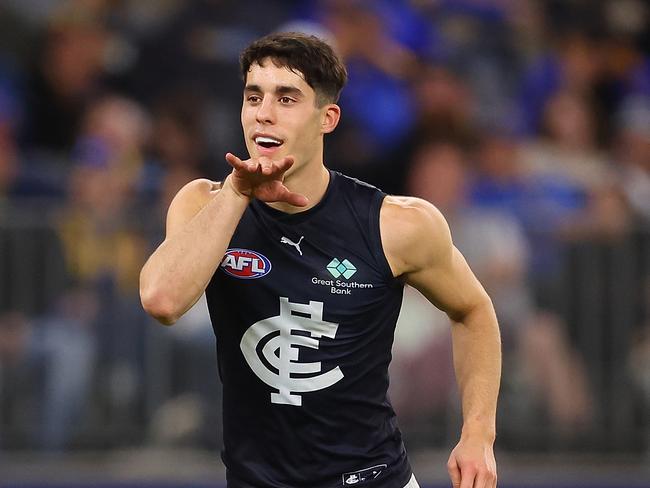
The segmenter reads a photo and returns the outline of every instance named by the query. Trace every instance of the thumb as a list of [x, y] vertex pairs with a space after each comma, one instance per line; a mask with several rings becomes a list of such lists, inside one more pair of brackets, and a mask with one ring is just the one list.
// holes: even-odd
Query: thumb
[[307, 198], [303, 195], [289, 191], [284, 185], [278, 184], [278, 194], [275, 201], [283, 201], [288, 203], [294, 206], [301, 207], [307, 206], [309, 202]]
[[461, 472], [455, 457], [453, 455], [449, 459], [447, 466], [448, 472], [454, 488], [460, 487], [461, 483]]

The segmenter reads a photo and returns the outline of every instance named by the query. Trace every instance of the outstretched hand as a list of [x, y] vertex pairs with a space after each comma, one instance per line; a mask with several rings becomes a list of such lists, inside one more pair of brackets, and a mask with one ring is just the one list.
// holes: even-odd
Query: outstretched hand
[[288, 156], [276, 161], [263, 157], [243, 161], [231, 153], [227, 153], [225, 157], [228, 163], [233, 167], [233, 171], [228, 178], [233, 188], [236, 192], [249, 198], [256, 198], [265, 202], [285, 202], [295, 206], [302, 207], [308, 204], [307, 198], [300, 194], [291, 192], [283, 183], [285, 173], [294, 163], [293, 157]]

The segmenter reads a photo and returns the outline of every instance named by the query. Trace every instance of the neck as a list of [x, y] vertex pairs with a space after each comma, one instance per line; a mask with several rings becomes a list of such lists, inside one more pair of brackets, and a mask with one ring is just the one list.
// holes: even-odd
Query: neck
[[317, 205], [324, 196], [328, 186], [330, 177], [329, 172], [321, 161], [308, 164], [287, 176], [283, 183], [290, 191], [301, 194], [307, 197], [309, 202], [306, 207], [297, 207], [284, 202], [279, 202], [269, 203], [268, 205], [276, 209], [286, 213], [298, 213], [309, 209]]

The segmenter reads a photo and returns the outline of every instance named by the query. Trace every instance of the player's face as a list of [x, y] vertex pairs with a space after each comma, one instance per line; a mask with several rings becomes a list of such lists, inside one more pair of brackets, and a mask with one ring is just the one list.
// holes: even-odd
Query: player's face
[[241, 120], [248, 152], [252, 158], [263, 156], [276, 160], [289, 155], [294, 156], [295, 162], [290, 171], [293, 172], [298, 168], [322, 156], [322, 136], [324, 132], [329, 132], [327, 124], [328, 106], [319, 108], [316, 103], [316, 93], [307, 83], [301, 75], [285, 67], [278, 67], [269, 59], [265, 59], [262, 66], [253, 63], [247, 75], [241, 115]]

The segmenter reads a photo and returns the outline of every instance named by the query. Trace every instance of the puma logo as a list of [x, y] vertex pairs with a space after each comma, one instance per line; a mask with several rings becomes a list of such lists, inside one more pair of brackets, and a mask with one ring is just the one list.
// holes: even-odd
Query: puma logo
[[281, 243], [290, 245], [296, 248], [300, 255], [302, 256], [303, 254], [300, 247], [300, 243], [304, 237], [305, 236], [301, 236], [297, 243], [294, 242], [288, 238], [283, 236], [280, 241]]

